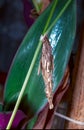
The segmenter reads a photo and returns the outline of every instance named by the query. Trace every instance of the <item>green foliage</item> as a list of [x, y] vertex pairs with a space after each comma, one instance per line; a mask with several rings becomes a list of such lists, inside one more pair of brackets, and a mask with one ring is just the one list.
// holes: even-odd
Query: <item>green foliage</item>
[[0, 112], [2, 112], [3, 105], [0, 103]]
[[[30, 29], [22, 42], [21, 46], [20, 46], [14, 59], [8, 76], [5, 87], [4, 98], [4, 110], [6, 111], [13, 110], [14, 106], [16, 102], [20, 92], [26, 76], [28, 72], [33, 58], [37, 48], [38, 48], [38, 45], [41, 34], [42, 34], [51, 11], [53, 4], [55, 0], [50, 5], [42, 14], [36, 21]], [[65, 11], [52, 28], [48, 34], [48, 35], [52, 48], [53, 55], [54, 59], [54, 63], [53, 82], [53, 87], [54, 87], [53, 91], [55, 92], [62, 79], [67, 64], [69, 59], [73, 44], [74, 36], [75, 36], [76, 22], [76, 5], [75, 0], [72, 0], [68, 7]], [[39, 76], [37, 75], [39, 63], [41, 55], [41, 49], [33, 68], [28, 82], [22, 99], [20, 104], [19, 109], [23, 110], [26, 114], [30, 117], [39, 112], [44, 106], [47, 102], [47, 100], [44, 91], [45, 86], [41, 73]], [[64, 7], [67, 2], [67, 0], [62, 0], [64, 1], [58, 0], [58, 2], [50, 22], [49, 26], [51, 26], [51, 25], [53, 22], [59, 15], [61, 11]]]

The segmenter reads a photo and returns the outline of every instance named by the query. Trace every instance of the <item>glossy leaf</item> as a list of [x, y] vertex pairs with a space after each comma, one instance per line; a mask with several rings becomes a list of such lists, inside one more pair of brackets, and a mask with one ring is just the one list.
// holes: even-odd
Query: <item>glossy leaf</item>
[[[29, 68], [35, 52], [39, 41], [39, 39], [43, 31], [52, 8], [53, 2], [42, 14], [36, 21], [32, 27], [31, 27], [18, 50], [11, 67], [6, 83], [5, 87], [4, 100], [4, 110], [12, 110], [16, 102], [21, 89], [25, 78]], [[65, 69], [69, 59], [70, 54], [72, 49], [74, 37], [75, 36], [76, 14], [76, 5], [75, 0], [72, 0], [70, 4], [66, 10], [57, 22], [49, 33], [49, 38], [52, 48], [53, 55], [54, 59], [54, 63], [53, 82], [53, 87], [54, 87], [53, 91], [55, 92], [57, 89], [64, 74]], [[40, 52], [37, 59], [31, 74], [30, 78], [23, 96], [23, 98], [19, 107], [22, 110], [30, 117], [34, 114], [35, 114], [41, 110], [47, 102], [47, 101], [44, 90], [45, 87], [43, 79], [41, 73], [38, 77], [37, 73], [40, 59], [41, 54], [41, 50]], [[50, 22], [50, 26], [52, 23], [59, 14], [62, 9], [65, 5], [67, 1], [68, 0], [62, 0], [64, 1], [59, 0], [55, 9], [55, 11], [52, 18]]]

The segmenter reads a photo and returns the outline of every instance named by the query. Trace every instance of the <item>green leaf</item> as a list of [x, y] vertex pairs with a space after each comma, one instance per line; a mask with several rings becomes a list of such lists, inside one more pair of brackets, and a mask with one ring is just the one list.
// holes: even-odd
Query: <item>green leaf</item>
[[[17, 53], [12, 64], [6, 83], [5, 87], [4, 98], [4, 110], [8, 111], [9, 110], [13, 110], [14, 106], [16, 102], [20, 92], [25, 79], [27, 73], [31, 63], [37, 47], [38, 45], [39, 39], [44, 29], [51, 10], [53, 5], [53, 2], [42, 14], [36, 21], [34, 24], [28, 32], [21, 45], [17, 52]], [[72, 0], [70, 4], [66, 10], [63, 14], [55, 24], [51, 31], [50, 31], [48, 35], [51, 43], [54, 60], [54, 64], [53, 81], [53, 87], [54, 87], [53, 91], [55, 92], [62, 79], [67, 64], [69, 59], [73, 44], [74, 36], [75, 36], [76, 20], [76, 5], [75, 0]], [[19, 108], [20, 109], [24, 111], [30, 117], [35, 114], [39, 112], [44, 106], [47, 102], [47, 100], [44, 91], [45, 86], [41, 73], [38, 77], [37, 73], [40, 59], [41, 54], [41, 50], [40, 52], [37, 59], [28, 82], [20, 105]], [[67, 1], [68, 0], [62, 0], [64, 1], [59, 0], [55, 9], [55, 11], [52, 18], [51, 19], [49, 27], [51, 25], [56, 18], [57, 17], [58, 17], [61, 11], [65, 5]]]
[[2, 112], [2, 111], [3, 106], [1, 102], [0, 104], [0, 112]]
[[39, 13], [41, 11], [42, 7], [42, 0], [32, 0], [33, 4], [34, 5], [37, 12]]
[[35, 124], [37, 120], [37, 116], [36, 116], [32, 118], [28, 123], [25, 128], [26, 129], [32, 129]]

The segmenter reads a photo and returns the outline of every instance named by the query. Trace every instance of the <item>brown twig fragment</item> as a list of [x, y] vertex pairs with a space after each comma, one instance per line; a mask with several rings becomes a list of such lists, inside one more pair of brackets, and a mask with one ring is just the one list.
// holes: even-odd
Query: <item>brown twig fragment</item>
[[42, 50], [42, 54], [40, 62], [40, 65], [38, 71], [38, 75], [40, 72], [40, 68], [42, 70], [42, 74], [45, 84], [45, 90], [46, 96], [48, 100], [49, 104], [49, 109], [53, 109], [53, 103], [52, 102], [53, 98], [53, 94], [52, 89], [53, 89], [52, 78], [53, 66], [53, 62], [52, 49], [50, 45], [50, 43], [47, 36], [46, 35], [42, 37], [41, 38], [43, 45]]

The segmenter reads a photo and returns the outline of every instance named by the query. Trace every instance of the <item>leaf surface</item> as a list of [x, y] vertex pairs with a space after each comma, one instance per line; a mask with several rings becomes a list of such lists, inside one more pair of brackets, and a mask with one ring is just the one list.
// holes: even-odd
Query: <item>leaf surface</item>
[[[49, 6], [36, 21], [30, 29], [23, 40], [21, 45], [18, 50], [12, 64], [6, 83], [5, 87], [4, 98], [4, 110], [8, 111], [13, 109], [18, 97], [25, 79], [26, 75], [28, 71], [34, 55], [41, 35], [43, 31], [45, 26], [51, 10], [53, 5], [54, 1]], [[69, 59], [73, 44], [74, 36], [75, 36], [76, 20], [76, 5], [75, 0], [72, 0], [70, 4], [66, 10], [63, 14], [55, 24], [51, 31], [49, 32], [48, 36], [52, 47], [52, 51], [54, 59], [54, 63], [53, 82], [53, 91], [55, 92], [57, 89], [62, 79]], [[29, 82], [28, 82], [19, 108], [20, 109], [23, 111], [30, 117], [35, 114], [39, 112], [45, 105], [47, 102], [47, 101], [44, 90], [45, 88], [44, 82], [41, 73], [39, 76], [37, 75], [39, 63], [41, 55], [41, 51], [40, 51], [30, 77]], [[64, 1], [59, 0], [56, 7], [53, 15], [50, 22], [50, 23], [49, 27], [55, 19], [57, 17], [64, 6], [66, 4], [67, 0], [62, 0]]]

